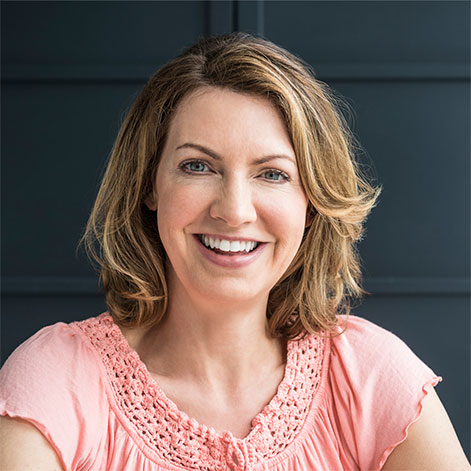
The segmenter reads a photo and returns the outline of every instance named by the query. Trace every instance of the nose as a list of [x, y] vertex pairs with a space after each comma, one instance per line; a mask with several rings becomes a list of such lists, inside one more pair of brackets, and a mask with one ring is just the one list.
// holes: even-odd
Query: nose
[[216, 193], [210, 206], [210, 216], [215, 219], [222, 221], [227, 225], [233, 227], [237, 227], [244, 224], [255, 221], [257, 217], [256, 209], [254, 205], [252, 191], [249, 182], [242, 178], [231, 178], [230, 180], [222, 181], [220, 186]]

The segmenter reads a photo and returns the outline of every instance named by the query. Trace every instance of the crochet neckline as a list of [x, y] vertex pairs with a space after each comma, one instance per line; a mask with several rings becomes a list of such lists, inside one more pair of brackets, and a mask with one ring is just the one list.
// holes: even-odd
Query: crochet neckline
[[122, 332], [109, 313], [105, 312], [99, 316], [75, 323], [88, 337], [104, 363], [117, 405], [147, 445], [160, 457], [174, 465], [201, 471], [238, 470], [249, 470], [256, 464], [278, 455], [290, 445], [302, 430], [315, 394], [320, 383], [324, 352], [325, 339], [312, 334], [302, 339], [291, 339], [287, 341], [286, 361], [284, 374], [275, 394], [264, 408], [252, 419], [250, 432], [243, 438], [237, 438], [230, 431], [220, 432], [199, 422], [182, 411], [177, 406], [163, 391], [135, 350], [130, 345]]
[[[168, 406], [169, 414], [177, 418], [184, 428], [191, 428], [192, 426], [203, 429], [208, 429], [209, 433], [217, 440], [223, 440], [228, 439], [232, 441], [249, 441], [252, 434], [255, 430], [255, 425], [261, 420], [261, 416], [267, 416], [269, 411], [273, 409], [276, 403], [280, 402], [278, 396], [284, 396], [285, 392], [288, 388], [288, 384], [290, 380], [288, 377], [288, 363], [292, 363], [293, 340], [287, 340], [286, 362], [283, 377], [277, 388], [275, 395], [270, 400], [268, 404], [252, 419], [251, 428], [248, 434], [243, 438], [236, 437], [229, 431], [220, 432], [209, 426], [204, 425], [193, 418], [183, 411], [168, 397], [159, 384], [153, 377], [140, 357], [136, 350], [132, 348], [119, 327], [115, 325], [121, 335], [124, 349], [127, 356], [132, 357], [135, 362], [140, 364], [145, 374], [145, 380], [148, 385], [155, 389], [159, 396]], [[289, 369], [292, 370], [291, 364]]]

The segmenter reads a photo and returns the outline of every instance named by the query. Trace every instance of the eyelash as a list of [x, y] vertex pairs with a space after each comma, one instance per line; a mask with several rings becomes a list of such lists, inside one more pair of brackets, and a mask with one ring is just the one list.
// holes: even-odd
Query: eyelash
[[[192, 171], [187, 167], [191, 164], [200, 164], [208, 168], [210, 168], [205, 161], [196, 159], [185, 161], [178, 166], [184, 172], [192, 175], [197, 174], [203, 173], [203, 171]], [[267, 179], [268, 181], [280, 183], [288, 182], [292, 179], [285, 172], [275, 169], [268, 169], [264, 170], [263, 174], [270, 172], [283, 178], [283, 180], [279, 180]]]

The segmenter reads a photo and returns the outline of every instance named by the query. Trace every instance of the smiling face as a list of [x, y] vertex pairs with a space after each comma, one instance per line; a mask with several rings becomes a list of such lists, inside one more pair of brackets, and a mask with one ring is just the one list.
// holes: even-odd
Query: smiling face
[[150, 209], [157, 210], [158, 231], [169, 260], [168, 280], [170, 293], [183, 288], [189, 295], [215, 301], [238, 302], [268, 296], [269, 292], [286, 270], [300, 246], [306, 223], [307, 199], [300, 182], [294, 150], [280, 112], [268, 100], [214, 87], [204, 87], [185, 97], [179, 105], [171, 122], [166, 142], [158, 168], [154, 190], [146, 202]]

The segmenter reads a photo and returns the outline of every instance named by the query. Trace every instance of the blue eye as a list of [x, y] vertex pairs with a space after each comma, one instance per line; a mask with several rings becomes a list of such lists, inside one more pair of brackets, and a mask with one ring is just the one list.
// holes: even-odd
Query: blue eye
[[188, 161], [181, 164], [181, 168], [185, 171], [191, 173], [201, 173], [206, 171], [210, 169], [209, 168], [203, 161], [195, 160], [191, 160], [193, 161]]
[[280, 182], [288, 181], [290, 180], [289, 176], [285, 173], [281, 171], [273, 169], [269, 169], [262, 174], [266, 179], [271, 181]]

